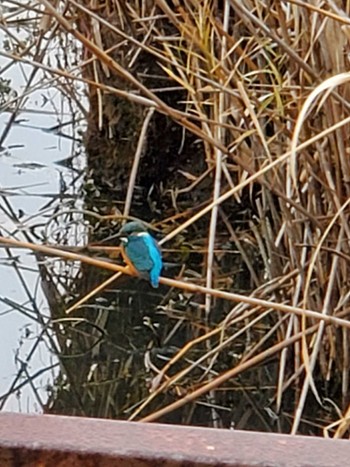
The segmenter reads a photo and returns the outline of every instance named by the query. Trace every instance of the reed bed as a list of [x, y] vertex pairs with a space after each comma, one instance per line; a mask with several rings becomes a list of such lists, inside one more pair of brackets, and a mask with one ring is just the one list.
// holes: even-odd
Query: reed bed
[[[348, 2], [256, 1], [142, 1], [116, 2], [39, 0], [31, 4], [41, 36], [50, 42], [54, 36], [76, 41], [78, 63], [52, 68], [26, 50], [6, 52], [14, 59], [44, 70], [73, 96], [77, 83], [85, 83], [90, 104], [85, 137], [87, 168], [81, 213], [90, 226], [89, 241], [99, 243], [114, 232], [124, 219], [136, 217], [147, 221], [162, 245], [165, 262], [176, 265], [165, 269], [159, 291], [150, 291], [147, 284], [125, 279], [129, 271], [101, 258], [93, 271], [112, 270], [113, 276], [91, 273], [92, 261], [79, 251], [73, 259], [84, 264], [71, 283], [70, 295], [57, 292], [52, 317], [60, 348], [61, 374], [47, 406], [47, 411], [150, 421], [157, 420], [213, 426], [343, 437], [348, 435], [349, 389], [349, 216], [349, 53], [349, 6]], [[70, 258], [56, 247], [52, 252], [25, 244], [41, 253]], [[63, 278], [51, 271], [50, 281], [56, 284]]]

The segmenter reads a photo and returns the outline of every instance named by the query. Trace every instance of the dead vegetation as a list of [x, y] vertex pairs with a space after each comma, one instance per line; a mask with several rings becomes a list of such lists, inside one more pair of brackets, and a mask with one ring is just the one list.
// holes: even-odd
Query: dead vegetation
[[[47, 71], [72, 94], [77, 81], [86, 83], [90, 104], [86, 142], [88, 173], [84, 187], [85, 210], [80, 211], [91, 225], [90, 241], [99, 242], [114, 232], [123, 217], [140, 217], [152, 224], [164, 250], [165, 260], [178, 266], [165, 270], [161, 289], [151, 293], [147, 284], [100, 276], [87, 265], [71, 280], [69, 294], [56, 293], [51, 305], [63, 368], [47, 410], [95, 416], [167, 421], [258, 430], [347, 436], [349, 401], [349, 325], [347, 321], [349, 288], [349, 128], [349, 4], [335, 0], [313, 5], [300, 1], [152, 1], [108, 2], [66, 0], [57, 2], [38, 0], [33, 8], [41, 36], [73, 38], [82, 49], [78, 68], [52, 69], [24, 49], [9, 52], [14, 60], [24, 60]], [[52, 272], [50, 280], [59, 285], [63, 279]], [[65, 308], [73, 312], [64, 318]]]

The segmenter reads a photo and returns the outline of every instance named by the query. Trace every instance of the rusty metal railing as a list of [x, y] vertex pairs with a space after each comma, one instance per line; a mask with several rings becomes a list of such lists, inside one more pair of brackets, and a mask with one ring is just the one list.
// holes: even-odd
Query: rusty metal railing
[[0, 467], [38, 466], [43, 467], [107, 467], [111, 466], [124, 467], [194, 467], [211, 466], [244, 467], [343, 467], [350, 466], [350, 442], [346, 440], [334, 440], [328, 439], [201, 428], [154, 424], [44, 415], [29, 415], [0, 413]]

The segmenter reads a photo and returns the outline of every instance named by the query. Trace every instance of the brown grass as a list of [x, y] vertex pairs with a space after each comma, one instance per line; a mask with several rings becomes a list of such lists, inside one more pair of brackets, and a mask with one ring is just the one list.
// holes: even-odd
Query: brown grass
[[[98, 104], [94, 116], [99, 131], [106, 124], [107, 100], [114, 96], [147, 111], [137, 124], [135, 151], [128, 158], [130, 176], [118, 216], [140, 215], [133, 206], [138, 177], [144, 168], [142, 155], [151, 150], [143, 143], [154, 130], [151, 121], [160, 116], [181, 130], [186, 161], [181, 155], [159, 153], [155, 156], [176, 167], [176, 173], [159, 182], [159, 175], [153, 177], [158, 188], [157, 207], [145, 216], [164, 234], [161, 243], [167, 257], [183, 263], [179, 282], [164, 277], [163, 284], [184, 290], [182, 297], [174, 288], [165, 294], [154, 317], [161, 316], [161, 341], [172, 342], [168, 355], [152, 364], [154, 341], [143, 353], [146, 369], [152, 392], [148, 394], [146, 385], [118, 408], [113, 401], [118, 391], [118, 380], [97, 396], [100, 379], [86, 381], [84, 399], [91, 397], [86, 413], [153, 420], [193, 402], [176, 420], [218, 426], [234, 426], [287, 432], [322, 433], [338, 437], [347, 435], [349, 403], [349, 337], [348, 314], [350, 241], [349, 212], [350, 163], [348, 61], [350, 12], [332, 2], [320, 7], [300, 1], [198, 1], [115, 2], [107, 5], [71, 0], [56, 3], [40, 0], [35, 4], [42, 25], [45, 19], [62, 34], [74, 37], [83, 47], [82, 75], [76, 76], [71, 69], [54, 70], [23, 53], [10, 56], [47, 69], [56, 80], [85, 81]], [[211, 420], [192, 415], [203, 406], [210, 408]], [[90, 407], [97, 398], [101, 407], [95, 413]], [[202, 261], [192, 261], [197, 251]], [[116, 376], [105, 376], [105, 384]], [[175, 345], [177, 333], [182, 336]]]

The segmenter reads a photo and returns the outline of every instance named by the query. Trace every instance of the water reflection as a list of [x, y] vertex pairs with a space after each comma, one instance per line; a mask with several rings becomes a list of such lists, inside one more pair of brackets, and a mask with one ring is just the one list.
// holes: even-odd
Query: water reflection
[[[60, 241], [64, 238], [66, 244], [81, 244], [84, 227], [80, 224], [78, 214], [68, 226], [59, 223], [67, 221], [67, 217], [59, 214], [71, 210], [78, 202], [81, 184], [81, 175], [85, 163], [79, 135], [83, 129], [83, 120], [73, 98], [62, 85], [43, 70], [0, 56], [0, 104], [0, 226], [3, 235], [12, 235], [19, 240], [40, 241]], [[44, 325], [49, 323], [49, 308], [38, 273], [37, 258], [27, 251], [2, 248], [0, 253], [0, 336], [2, 355], [0, 362], [0, 408], [8, 410], [40, 411], [47, 398], [46, 389], [57, 372], [57, 361], [53, 351], [55, 342]], [[9, 2], [2, 2], [1, 6], [5, 27], [0, 33], [0, 50], [15, 53], [21, 52], [21, 43], [32, 49], [32, 57], [45, 50], [41, 58], [56, 66], [60, 58], [50, 42], [43, 40], [40, 44], [34, 33], [36, 25], [35, 14]], [[80, 96], [79, 109], [83, 106], [85, 96]]]

